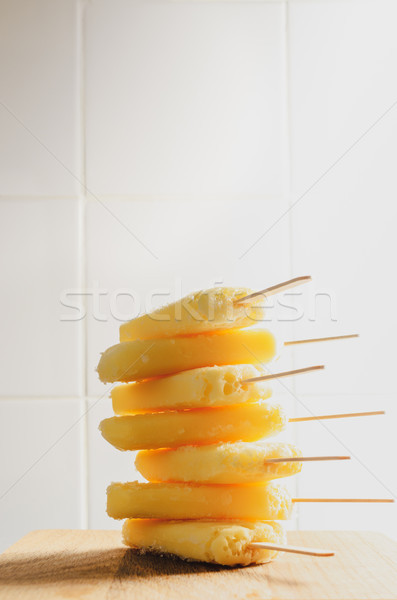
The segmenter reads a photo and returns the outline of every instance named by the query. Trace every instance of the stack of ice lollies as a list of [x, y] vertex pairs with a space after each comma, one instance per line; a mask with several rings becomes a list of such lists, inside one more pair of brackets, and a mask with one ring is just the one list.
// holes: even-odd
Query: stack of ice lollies
[[215, 288], [190, 295], [177, 302], [123, 324], [120, 329], [120, 343], [103, 352], [98, 367], [99, 378], [104, 382], [125, 382], [111, 391], [115, 416], [101, 422], [100, 429], [104, 438], [119, 450], [140, 450], [136, 458], [136, 468], [148, 482], [112, 483], [107, 491], [107, 512], [114, 519], [124, 519], [123, 538], [126, 544], [144, 551], [174, 554], [188, 560], [199, 560], [232, 566], [268, 562], [277, 555], [276, 548], [285, 546], [285, 533], [278, 520], [289, 519], [293, 501], [284, 487], [272, 481], [301, 471], [300, 452], [294, 445], [278, 442], [266, 443], [258, 441], [283, 431], [288, 421], [284, 406], [271, 399], [271, 389], [266, 381], [259, 379], [264, 375], [262, 365], [272, 360], [276, 353], [276, 340], [270, 331], [251, 327], [263, 319], [263, 298], [244, 288]]

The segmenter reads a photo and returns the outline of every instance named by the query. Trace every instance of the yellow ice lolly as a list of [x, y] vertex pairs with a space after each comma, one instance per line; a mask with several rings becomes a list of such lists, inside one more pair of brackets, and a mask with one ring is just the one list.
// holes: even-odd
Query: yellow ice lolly
[[269, 330], [237, 330], [183, 337], [153, 340], [123, 342], [107, 349], [102, 355], [98, 365], [98, 373], [102, 382], [125, 382], [134, 381], [171, 374], [181, 371], [209, 366], [252, 363], [256, 364], [269, 362], [275, 356], [276, 348], [276, 340]]
[[125, 323], [120, 328], [120, 341], [155, 339], [183, 335], [188, 335], [225, 329], [245, 327], [256, 324], [264, 318], [263, 304], [265, 300], [263, 296], [256, 297], [248, 303], [241, 304], [235, 303], [238, 299], [253, 292], [246, 288], [217, 287], [190, 294], [178, 301]]
[[151, 519], [129, 519], [124, 523], [122, 531], [124, 544], [142, 551], [156, 552], [162, 554], [172, 554], [189, 561], [202, 561], [229, 566], [245, 566], [255, 563], [265, 563], [275, 558], [278, 553], [274, 550], [256, 549], [249, 546], [254, 542], [262, 542], [283, 545], [287, 544], [286, 535], [280, 523], [273, 521], [175, 521]]
[[269, 443], [256, 443], [239, 442], [200, 446], [186, 446], [170, 450], [145, 450], [138, 453], [135, 463], [137, 470], [148, 480], [152, 482], [185, 482], [231, 484], [263, 482], [296, 474], [301, 471], [302, 463], [294, 462], [266, 463], [266, 460], [272, 458], [288, 458], [301, 456], [299, 449], [291, 444], [279, 442]]
[[281, 486], [273, 484], [215, 485], [210, 485], [167, 483], [140, 483], [136, 481], [125, 483], [112, 483], [107, 490], [107, 511], [109, 516], [116, 519], [133, 518], [188, 519], [225, 519], [258, 520], [284, 520], [290, 517], [292, 502], [287, 490]]
[[171, 410], [224, 406], [248, 402], [254, 402], [271, 397], [271, 389], [266, 382], [255, 382], [247, 384], [241, 384], [243, 380], [264, 375], [263, 368], [247, 365], [233, 365], [206, 367], [185, 371], [169, 376], [133, 383], [124, 384], [114, 387], [111, 392], [114, 412], [119, 415]]
[[121, 450], [155, 449], [162, 448], [173, 448], [184, 445], [209, 444], [220, 442], [233, 442], [242, 440], [253, 441], [276, 434], [285, 428], [287, 421], [286, 412], [280, 404], [264, 401], [265, 402], [225, 407], [122, 416], [107, 418], [101, 422], [99, 428], [104, 438], [115, 447]]

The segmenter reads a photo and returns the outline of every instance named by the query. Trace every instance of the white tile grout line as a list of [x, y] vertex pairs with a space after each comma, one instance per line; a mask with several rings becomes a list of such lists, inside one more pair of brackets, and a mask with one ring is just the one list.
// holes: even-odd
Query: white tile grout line
[[[85, 9], [86, 5], [85, 0], [77, 0], [76, 8], [77, 12], [77, 60], [76, 69], [78, 80], [78, 138], [79, 172], [80, 187], [79, 192], [79, 228], [78, 233], [79, 255], [79, 288], [85, 290], [87, 281], [86, 264], [86, 157], [85, 130]], [[80, 427], [81, 457], [81, 490], [80, 501], [81, 527], [86, 530], [89, 525], [88, 471], [88, 432], [87, 403], [86, 399], [87, 389], [87, 316], [86, 306], [87, 302], [85, 294], [82, 295], [85, 316], [81, 323], [80, 332], [80, 353], [79, 388], [81, 423]]]
[[[289, 0], [283, 1], [283, 17], [284, 21], [283, 25], [284, 59], [283, 67], [284, 73], [284, 144], [285, 148], [284, 157], [284, 177], [285, 193], [288, 200], [288, 206], [289, 210], [288, 217], [289, 249], [289, 258], [290, 278], [294, 277], [293, 242], [294, 244], [293, 231], [293, 215], [291, 210], [292, 198], [292, 143], [291, 120], [291, 84], [290, 61], [290, 21]], [[295, 369], [296, 359], [295, 348], [291, 348], [291, 368]], [[300, 529], [300, 514], [299, 505], [296, 509], [295, 523], [298, 530]], [[298, 430], [295, 423], [293, 427], [293, 443], [298, 445]], [[296, 477], [294, 483], [295, 490], [294, 491], [296, 497], [299, 497], [299, 477]], [[294, 398], [293, 408], [293, 412], [296, 417], [299, 405]], [[296, 394], [296, 384], [294, 378], [291, 384], [294, 397]], [[292, 334], [294, 330], [294, 326], [292, 323]]]

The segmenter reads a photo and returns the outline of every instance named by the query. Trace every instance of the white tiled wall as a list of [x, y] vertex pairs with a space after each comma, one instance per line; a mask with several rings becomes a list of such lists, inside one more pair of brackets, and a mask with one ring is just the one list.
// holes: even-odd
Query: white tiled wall
[[279, 193], [282, 181], [281, 148], [282, 105], [280, 94], [284, 75], [280, 68], [283, 51], [283, 8], [276, 4], [261, 3], [247, 7], [245, 3], [182, 3], [158, 1], [119, 1], [114, 5], [107, 0], [92, 2], [87, 8], [86, 68], [87, 130], [87, 186], [96, 194], [178, 198], [186, 201], [186, 196], [194, 196], [199, 203], [206, 197], [261, 196]]
[[79, 283], [78, 210], [77, 201], [73, 199], [16, 198], [9, 196], [0, 200], [0, 217], [1, 227], [0, 246], [2, 282], [1, 306], [2, 314], [2, 341], [0, 348], [1, 393], [5, 396], [76, 396], [79, 392], [79, 381], [82, 357], [79, 346], [79, 321], [60, 321], [64, 310], [59, 302], [64, 288], [76, 289]]
[[[119, 527], [104, 514], [105, 488], [111, 480], [134, 478], [133, 457], [107, 446], [97, 430], [99, 420], [110, 413], [109, 391], [96, 380], [95, 368], [100, 352], [116, 341], [119, 321], [162, 301], [165, 290], [173, 297], [217, 283], [246, 284], [256, 289], [299, 274], [312, 273], [315, 282], [282, 301], [297, 310], [276, 304], [268, 309], [269, 318], [286, 339], [360, 331], [359, 340], [298, 347], [285, 353], [277, 368], [326, 362], [326, 372], [280, 383], [277, 388], [295, 414], [343, 412], [386, 408], [385, 417], [297, 425], [290, 431], [306, 453], [350, 453], [355, 457], [347, 463], [308, 464], [292, 489], [300, 496], [387, 496], [397, 492], [396, 473], [384, 456], [395, 456], [396, 390], [393, 376], [397, 327], [394, 305], [397, 290], [393, 267], [397, 244], [393, 229], [396, 221], [397, 85], [394, 75], [397, 46], [394, 30], [397, 8], [392, 0], [176, 2], [161, 0], [22, 1], [0, 0], [0, 72], [3, 85], [0, 100], [0, 241], [2, 270], [0, 372], [3, 473], [1, 477], [2, 549], [30, 529], [56, 527]], [[300, 505], [291, 527], [380, 529], [396, 535], [389, 525], [397, 515], [394, 506]]]
[[1, 85], [0, 123], [2, 142], [0, 148], [0, 194], [5, 195], [47, 196], [70, 196], [75, 194], [77, 189], [76, 177], [78, 168], [78, 84], [79, 72], [77, 66], [77, 3], [69, 0], [39, 0], [35, 3], [24, 0], [1, 0], [0, 39], [0, 73]]
[[[314, 279], [311, 296], [328, 292], [330, 299], [319, 295], [308, 310], [314, 315], [295, 322], [294, 336], [303, 338], [336, 333], [360, 332], [360, 339], [321, 345], [300, 346], [295, 355], [305, 364], [325, 362], [326, 372], [295, 380], [299, 413], [307, 414], [305, 407], [312, 413], [349, 412], [385, 409], [387, 416], [303, 424], [297, 429], [300, 446], [308, 452], [318, 448], [322, 453], [352, 454], [352, 460], [343, 464], [309, 465], [298, 480], [298, 496], [318, 496], [387, 497], [397, 492], [396, 472], [386, 455], [396, 457], [393, 432], [396, 422], [395, 350], [393, 341], [397, 332], [397, 317], [394, 309], [397, 287], [392, 265], [397, 249], [394, 225], [397, 216], [395, 162], [397, 155], [397, 107], [391, 108], [397, 99], [397, 81], [391, 77], [397, 46], [391, 31], [397, 7], [391, 2], [292, 2], [289, 7], [289, 35], [291, 184], [292, 222], [292, 266], [294, 272], [309, 271]], [[397, 537], [395, 507], [363, 504], [301, 505], [299, 509], [299, 525], [303, 528], [332, 528], [379, 529]]]
[[61, 528], [74, 528], [82, 526], [82, 468], [82, 446], [79, 428], [82, 411], [79, 400], [54, 398], [45, 399], [30, 399], [2, 398], [0, 404], [0, 443], [2, 460], [1, 483], [1, 500], [2, 522], [0, 541], [2, 549], [32, 529]]

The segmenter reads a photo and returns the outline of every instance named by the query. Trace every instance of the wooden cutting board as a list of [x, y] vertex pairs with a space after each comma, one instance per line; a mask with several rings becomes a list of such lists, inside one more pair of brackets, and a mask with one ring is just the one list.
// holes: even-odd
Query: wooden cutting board
[[397, 544], [380, 534], [359, 532], [289, 532], [289, 540], [291, 544], [334, 549], [337, 556], [330, 558], [317, 558], [284, 554], [270, 564], [233, 569], [200, 563], [187, 563], [176, 558], [141, 555], [123, 546], [118, 531], [47, 530], [31, 532], [0, 556], [0, 599], [34, 599], [157, 600], [191, 599], [204, 600], [231, 600], [235, 599], [256, 600], [266, 599], [329, 600], [397, 599]]

